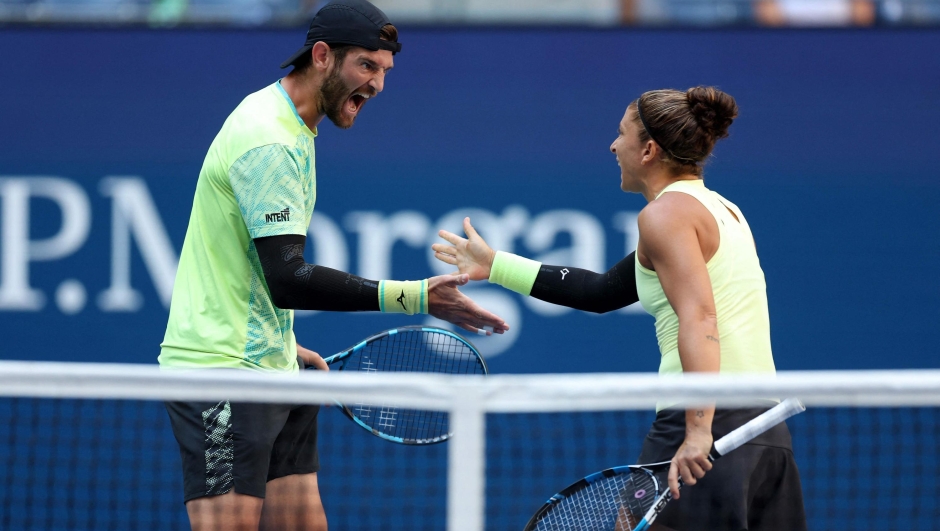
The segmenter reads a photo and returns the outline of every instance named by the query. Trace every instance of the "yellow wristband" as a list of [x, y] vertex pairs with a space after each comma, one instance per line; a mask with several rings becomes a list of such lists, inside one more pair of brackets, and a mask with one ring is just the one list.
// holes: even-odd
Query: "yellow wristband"
[[489, 281], [526, 296], [530, 294], [542, 263], [513, 254], [497, 251], [493, 261], [489, 277]]
[[427, 279], [419, 281], [394, 281], [384, 280], [379, 282], [379, 301], [380, 311], [387, 313], [424, 314], [428, 314], [428, 294]]

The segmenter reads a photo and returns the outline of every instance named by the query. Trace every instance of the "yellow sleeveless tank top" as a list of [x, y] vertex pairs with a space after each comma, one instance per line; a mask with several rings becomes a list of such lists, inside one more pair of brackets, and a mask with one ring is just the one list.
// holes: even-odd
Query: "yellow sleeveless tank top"
[[[765, 277], [760, 266], [750, 228], [739, 208], [715, 192], [707, 189], [701, 179], [674, 182], [666, 187], [657, 197], [665, 193], [684, 193], [695, 198], [705, 206], [714, 217], [719, 229], [720, 241], [717, 251], [707, 264], [716, 306], [720, 341], [720, 373], [775, 373], [770, 341], [769, 317]], [[665, 296], [657, 273], [642, 266], [637, 259], [635, 266], [638, 295], [643, 308], [655, 318], [655, 327], [661, 355], [660, 375], [681, 374], [682, 370], [678, 349], [678, 317]]]

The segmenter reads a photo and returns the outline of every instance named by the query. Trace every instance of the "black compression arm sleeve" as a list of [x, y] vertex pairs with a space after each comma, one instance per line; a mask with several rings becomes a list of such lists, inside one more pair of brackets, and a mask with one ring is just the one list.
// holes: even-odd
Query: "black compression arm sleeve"
[[573, 267], [542, 265], [530, 293], [531, 296], [550, 303], [596, 313], [604, 313], [630, 305], [638, 301], [635, 273], [635, 251], [615, 265], [605, 273], [597, 273]]
[[322, 266], [305, 263], [303, 256], [306, 237], [301, 235], [281, 235], [253, 239], [273, 302], [278, 308], [332, 311], [379, 311], [378, 292], [378, 282]]

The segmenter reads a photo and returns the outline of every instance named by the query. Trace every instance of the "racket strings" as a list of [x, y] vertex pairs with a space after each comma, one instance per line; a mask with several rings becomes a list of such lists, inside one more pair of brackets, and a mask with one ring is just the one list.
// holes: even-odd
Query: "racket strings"
[[613, 475], [587, 484], [584, 488], [568, 494], [549, 508], [541, 517], [533, 529], [537, 531], [633, 531], [657, 497], [657, 484], [650, 473], [640, 470], [630, 473]]
[[[343, 369], [364, 372], [416, 372], [458, 374], [485, 374], [485, 368], [481, 360], [471, 347], [454, 336], [438, 332], [423, 330], [401, 330], [397, 333], [385, 336], [366, 345], [350, 358]], [[372, 428], [390, 436], [409, 440], [432, 441], [447, 435], [449, 424], [446, 412], [400, 408], [394, 404], [370, 404], [360, 403], [352, 406], [353, 413]]]

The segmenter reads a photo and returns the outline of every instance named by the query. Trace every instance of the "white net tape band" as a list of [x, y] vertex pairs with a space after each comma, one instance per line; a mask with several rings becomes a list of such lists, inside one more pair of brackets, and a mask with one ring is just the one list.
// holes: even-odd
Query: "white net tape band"
[[0, 395], [68, 398], [103, 398], [151, 400], [215, 400], [234, 397], [242, 401], [328, 403], [335, 399], [349, 403], [377, 396], [403, 407], [449, 410], [462, 403], [471, 390], [478, 408], [488, 412], [573, 411], [647, 409], [662, 401], [707, 402], [717, 399], [722, 406], [747, 405], [756, 398], [797, 396], [808, 406], [845, 405], [855, 406], [940, 405], [940, 370], [781, 372], [774, 375], [688, 375], [663, 379], [655, 374], [492, 375], [485, 377], [390, 373], [374, 374], [305, 372], [299, 375], [271, 376], [265, 373], [238, 370], [188, 371], [164, 370], [148, 365], [0, 361]]

